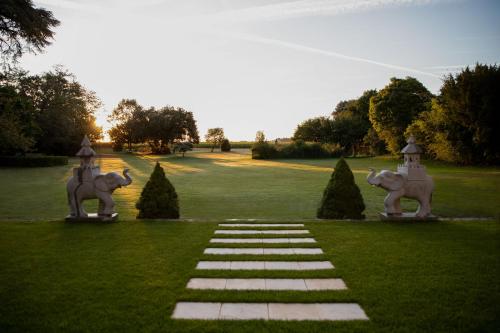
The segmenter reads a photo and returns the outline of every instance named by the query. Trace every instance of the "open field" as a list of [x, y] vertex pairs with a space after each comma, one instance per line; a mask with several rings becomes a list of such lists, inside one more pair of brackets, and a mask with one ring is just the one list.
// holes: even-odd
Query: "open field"
[[[55, 331], [129, 332], [146, 331], [191, 332], [406, 332], [495, 331], [500, 325], [500, 286], [497, 281], [500, 274], [500, 224], [497, 220], [481, 221], [446, 221], [422, 223], [352, 222], [347, 221], [315, 222], [315, 210], [336, 160], [293, 160], [253, 161], [246, 150], [222, 154], [198, 150], [185, 156], [140, 156], [121, 154], [99, 160], [104, 172], [130, 168], [135, 183], [114, 193], [121, 222], [110, 224], [67, 224], [60, 221], [67, 214], [65, 182], [70, 173], [70, 166], [28, 169], [0, 168], [3, 189], [0, 201], [0, 331], [36, 332]], [[229, 218], [257, 218], [280, 222], [302, 220], [317, 242], [300, 247], [321, 247], [325, 253], [312, 257], [304, 255], [261, 255], [258, 260], [327, 260], [334, 263], [335, 270], [311, 271], [195, 271], [196, 263], [201, 260], [257, 260], [253, 255], [223, 255], [215, 257], [202, 254], [220, 221]], [[169, 319], [178, 301], [282, 302], [357, 302], [371, 320], [346, 322], [181, 321]], [[440, 216], [499, 216], [500, 169], [461, 167], [432, 163], [427, 166], [437, 185], [433, 210]], [[191, 277], [237, 278], [342, 278], [350, 289], [341, 291], [214, 291], [185, 289], [186, 283]], [[197, 222], [136, 221], [134, 204], [156, 161], [160, 162], [179, 193], [182, 217]], [[373, 220], [382, 206], [385, 191], [370, 187], [365, 180], [368, 167], [393, 169], [398, 162], [382, 158], [348, 159], [365, 200], [368, 217]], [[288, 244], [231, 244], [231, 247], [288, 247]], [[415, 209], [415, 203], [405, 202], [405, 207]], [[210, 247], [227, 247], [227, 245], [210, 243]]]
[[[248, 150], [239, 150], [229, 153], [210, 153], [207, 149], [187, 153], [185, 158], [178, 156], [139, 156], [127, 154], [118, 154], [110, 158], [104, 158], [99, 161], [103, 171], [120, 171], [126, 167], [130, 169], [134, 182], [131, 186], [117, 190], [114, 196], [122, 219], [134, 219], [136, 215], [135, 204], [142, 188], [152, 171], [155, 162], [159, 160], [179, 194], [182, 218], [195, 219], [253, 218], [270, 219], [313, 219], [324, 188], [336, 163], [336, 159], [308, 160], [251, 160]], [[0, 168], [3, 190], [0, 194], [0, 220], [61, 220], [67, 213], [65, 183], [71, 172], [69, 166], [47, 168], [19, 169]], [[452, 166], [433, 162], [427, 163], [428, 171], [435, 179], [436, 189], [433, 199], [433, 212], [439, 216], [470, 217], [500, 216], [500, 168]], [[383, 158], [356, 158], [348, 160], [360, 187], [367, 207], [365, 213], [369, 219], [376, 218], [378, 212], [383, 210], [383, 199], [386, 194], [382, 189], [374, 188], [367, 184], [365, 179], [368, 167], [394, 169], [399, 161]], [[407, 209], [415, 209], [416, 203], [407, 201], [402, 204]], [[71, 159], [74, 165], [78, 164], [78, 159]]]
[[[336, 270], [320, 272], [322, 277], [342, 277], [350, 290], [320, 292], [222, 291], [186, 290], [185, 286], [190, 277], [227, 277], [229, 272], [202, 272], [193, 270], [197, 261], [210, 259], [202, 253], [216, 227], [216, 223], [158, 222], [139, 222], [131, 221], [107, 225], [65, 224], [61, 222], [35, 223], [0, 223], [0, 331], [36, 332], [57, 331], [127, 332], [148, 331], [181, 332], [340, 332], [362, 331], [367, 332], [463, 332], [470, 331], [493, 332], [500, 326], [500, 287], [498, 283], [500, 264], [498, 258], [500, 227], [497, 221], [405, 224], [376, 222], [305, 223], [325, 253], [322, 257], [335, 263]], [[290, 322], [174, 321], [169, 318], [176, 302], [181, 300], [282, 301], [354, 301], [359, 303], [371, 319], [366, 322]], [[319, 272], [293, 272], [231, 271], [231, 277], [320, 277]], [[232, 258], [220, 255], [217, 259]]]

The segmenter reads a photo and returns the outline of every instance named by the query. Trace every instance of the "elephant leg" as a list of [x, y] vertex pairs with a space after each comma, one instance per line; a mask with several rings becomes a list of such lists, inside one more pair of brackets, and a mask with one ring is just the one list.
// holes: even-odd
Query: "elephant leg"
[[[111, 193], [104, 193], [99, 196], [100, 205], [99, 214], [99, 215], [106, 216], [111, 216], [113, 213], [115, 204], [111, 196]], [[102, 202], [102, 211], [101, 208], [101, 200]]]
[[423, 201], [422, 199], [418, 200], [419, 204], [416, 214], [416, 216], [422, 218], [427, 217], [430, 213], [430, 203], [425, 199]]
[[105, 204], [103, 200], [102, 199], [98, 199], [99, 204], [98, 205], [98, 215], [103, 215], [104, 213], [105, 208]]
[[400, 214], [400, 210], [399, 203], [400, 196], [398, 192], [390, 192], [386, 197], [384, 201], [385, 211], [388, 215]]
[[68, 193], [68, 202], [70, 210], [70, 216], [77, 216], [77, 207], [75, 202], [74, 199], [70, 193]]
[[395, 215], [396, 214], [402, 214], [402, 211], [400, 203], [400, 198], [398, 198], [394, 200]]

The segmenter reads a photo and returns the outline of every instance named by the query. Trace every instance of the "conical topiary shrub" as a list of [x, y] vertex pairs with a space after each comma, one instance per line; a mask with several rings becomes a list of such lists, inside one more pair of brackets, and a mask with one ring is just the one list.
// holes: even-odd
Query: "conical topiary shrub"
[[162, 218], [175, 219], [179, 218], [179, 210], [178, 197], [174, 187], [166, 177], [163, 169], [157, 161], [157, 163], [150, 178], [143, 189], [140, 198], [136, 204], [136, 208], [140, 211], [136, 218]]
[[320, 207], [317, 212], [317, 217], [323, 219], [364, 219], [365, 217], [362, 213], [365, 208], [364, 202], [362, 196], [358, 187], [355, 183], [353, 174], [345, 160], [342, 157], [337, 164], [326, 188], [325, 188]]

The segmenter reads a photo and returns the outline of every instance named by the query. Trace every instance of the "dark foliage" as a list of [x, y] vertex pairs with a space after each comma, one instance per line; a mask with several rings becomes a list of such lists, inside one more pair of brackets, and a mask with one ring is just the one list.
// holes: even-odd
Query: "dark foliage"
[[42, 8], [35, 8], [31, 0], [2, 0], [0, 3], [0, 52], [5, 63], [9, 59], [15, 60], [21, 56], [24, 52], [39, 52], [49, 44], [54, 35], [52, 29], [60, 23], [51, 12]]
[[226, 152], [232, 151], [231, 150], [231, 145], [228, 139], [223, 139], [221, 143], [221, 151]]
[[324, 191], [320, 206], [317, 212], [317, 217], [323, 219], [365, 219], [363, 213], [365, 206], [359, 187], [355, 184], [354, 177], [350, 168], [345, 160], [342, 157], [337, 164], [327, 186]]
[[53, 166], [68, 165], [68, 157], [64, 156], [28, 156], [0, 156], [0, 166], [9, 167], [48, 167]]
[[292, 143], [284, 145], [272, 145], [267, 142], [255, 143], [252, 148], [252, 159], [275, 159], [284, 158], [282, 159], [291, 158], [321, 158], [340, 157], [342, 153], [342, 149], [337, 145], [331, 144], [307, 143], [301, 140], [297, 140]]
[[136, 207], [139, 211], [137, 218], [154, 218], [179, 219], [179, 208], [178, 197], [174, 187], [166, 177], [163, 169], [157, 161], [153, 173], [143, 189], [140, 197], [136, 205]]

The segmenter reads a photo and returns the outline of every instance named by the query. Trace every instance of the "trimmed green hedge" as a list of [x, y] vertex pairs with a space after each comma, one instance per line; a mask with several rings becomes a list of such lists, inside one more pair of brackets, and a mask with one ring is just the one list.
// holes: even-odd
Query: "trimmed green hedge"
[[45, 167], [67, 165], [68, 163], [68, 156], [0, 156], [0, 166], [9, 167]]
[[326, 158], [339, 157], [342, 155], [342, 151], [340, 147], [334, 145], [314, 143], [306, 143], [298, 139], [297, 141], [290, 144], [282, 145], [273, 145], [266, 142], [255, 143], [252, 148], [252, 159], [258, 159], [303, 158]]

